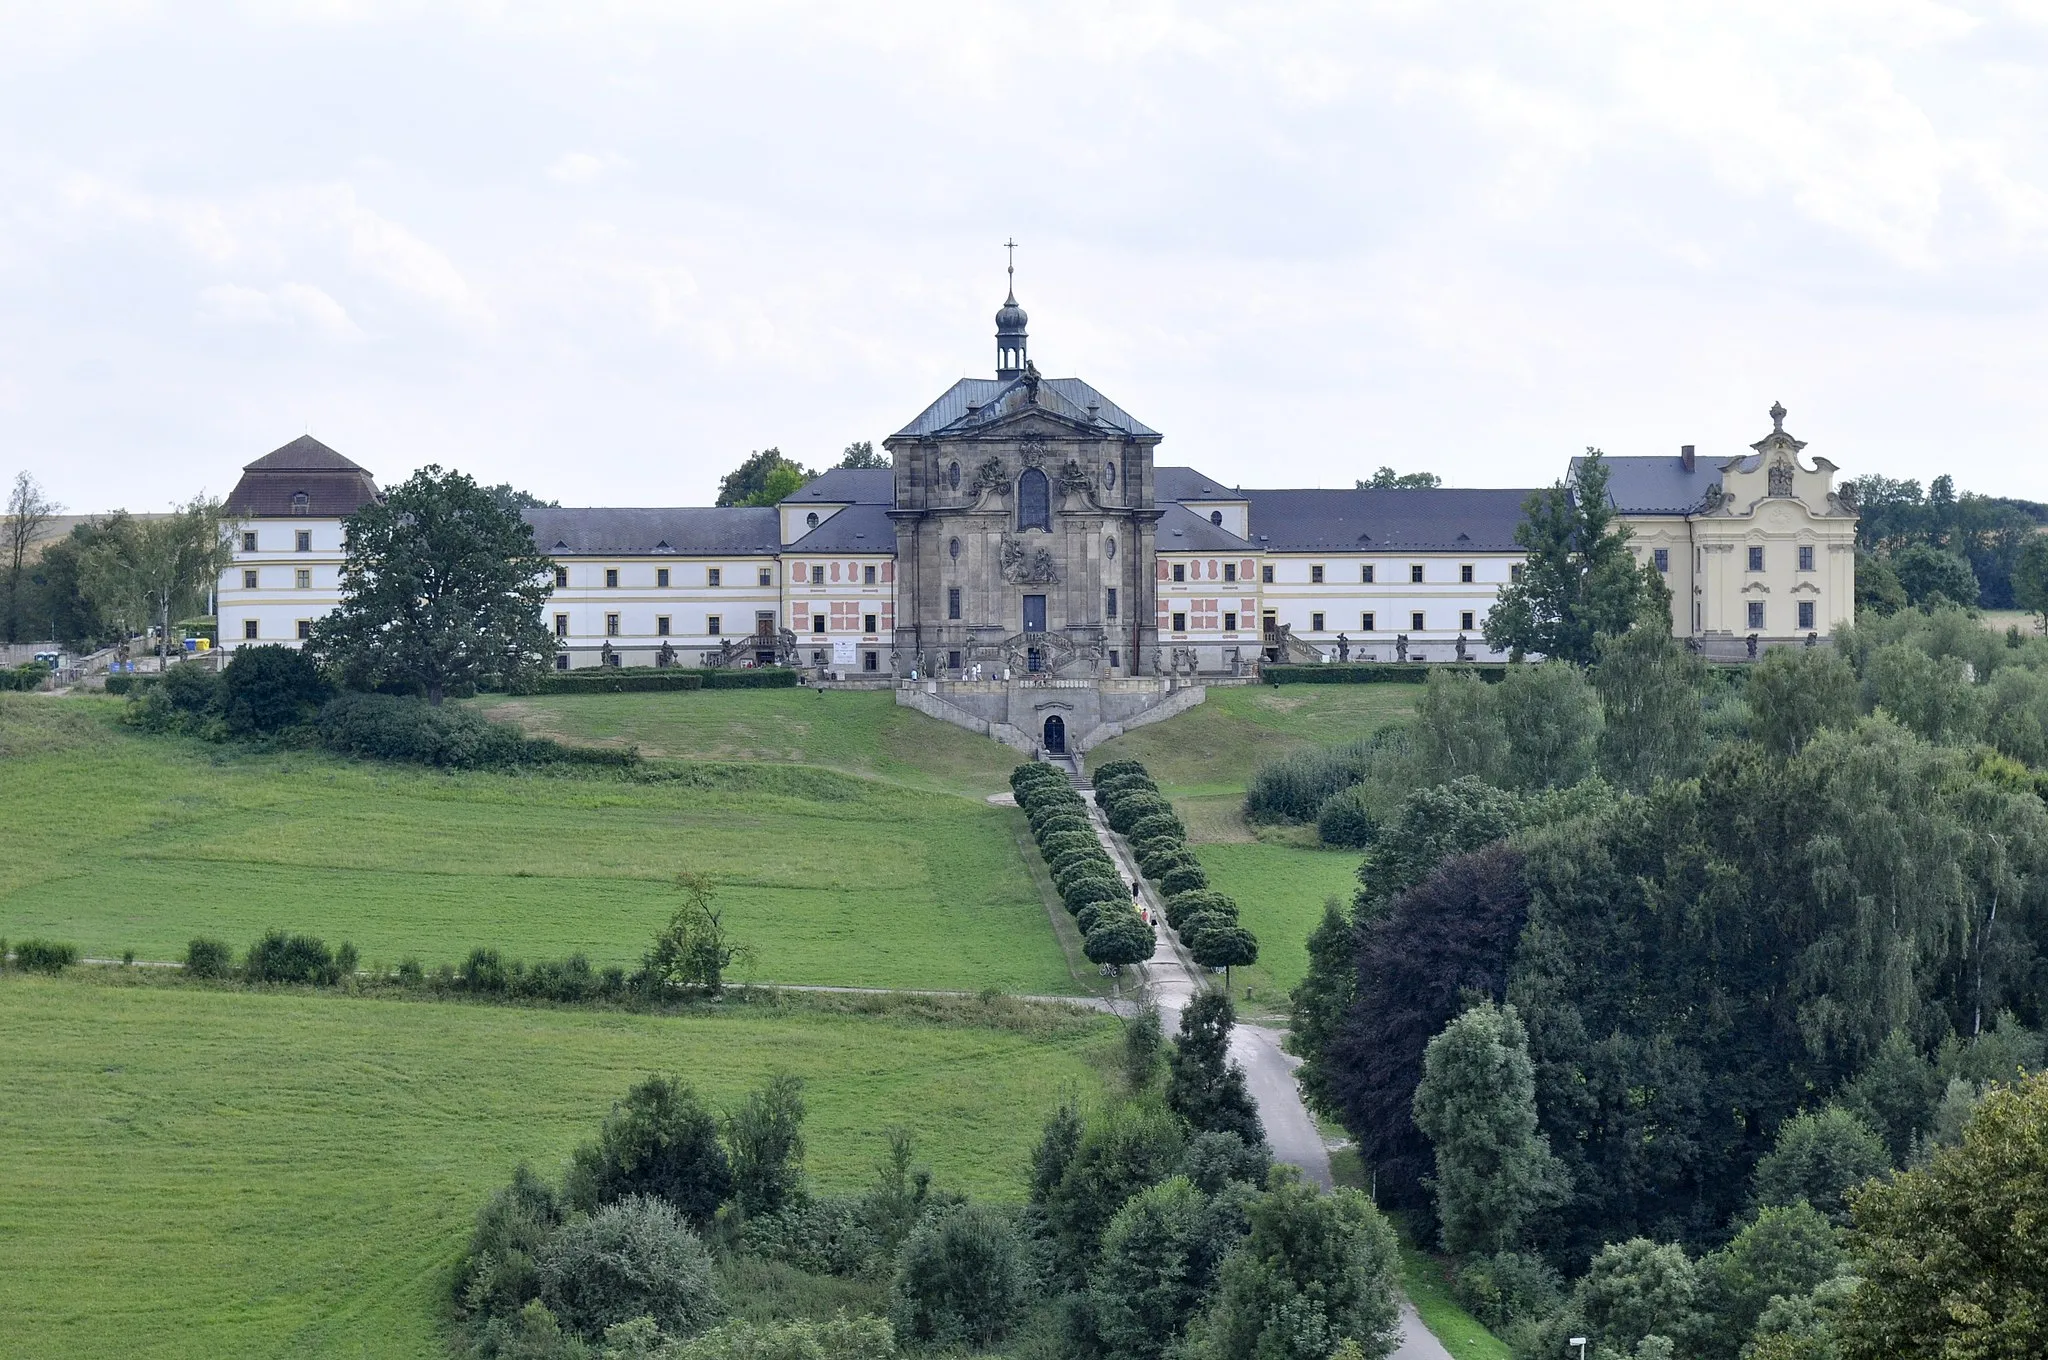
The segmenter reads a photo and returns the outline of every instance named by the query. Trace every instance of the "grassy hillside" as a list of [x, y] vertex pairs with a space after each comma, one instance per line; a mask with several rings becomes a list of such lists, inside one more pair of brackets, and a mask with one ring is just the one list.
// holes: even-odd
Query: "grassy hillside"
[[[674, 905], [673, 876], [685, 868], [710, 874], [734, 928], [759, 954], [740, 976], [789, 983], [1060, 992], [1077, 990], [1013, 835], [1016, 813], [972, 799], [795, 766], [692, 766], [678, 782], [635, 782], [609, 776], [451, 775], [295, 753], [258, 754], [136, 734], [113, 722], [117, 702], [0, 694], [0, 936], [52, 935], [102, 957], [176, 958], [193, 935], [218, 936], [240, 949], [271, 926], [354, 940], [368, 963], [453, 961], [481, 943], [527, 959], [583, 951], [597, 964], [633, 964]], [[658, 706], [672, 696], [632, 696]]]
[[1036, 1036], [968, 1025], [737, 1007], [724, 1014], [665, 1018], [578, 1011], [256, 993], [8, 974], [0, 992], [0, 1304], [0, 1355], [73, 1357], [444, 1356], [440, 1325], [448, 1276], [478, 1204], [522, 1158], [551, 1174], [631, 1083], [652, 1070], [680, 1075], [716, 1105], [733, 1101], [777, 1069], [807, 1081], [809, 1168], [821, 1188], [849, 1191], [867, 1183], [890, 1124], [912, 1128], [939, 1184], [998, 1198], [1021, 1198], [1029, 1146], [1062, 1087], [1099, 1090], [1096, 1064], [1115, 1023], [1080, 1013], [1049, 1018]]
[[1135, 730], [1088, 753], [1090, 766], [1125, 757], [1141, 760], [1169, 795], [1240, 794], [1257, 767], [1296, 748], [1333, 744], [1369, 734], [1386, 723], [1408, 718], [1422, 687], [1404, 684], [1255, 686], [1209, 688], [1204, 704], [1165, 721]]
[[644, 755], [707, 760], [809, 764], [934, 790], [979, 796], [1002, 791], [1018, 757], [998, 743], [896, 705], [891, 692], [793, 689], [497, 698], [477, 701], [491, 716], [517, 722], [532, 733], [580, 743], [639, 746]]

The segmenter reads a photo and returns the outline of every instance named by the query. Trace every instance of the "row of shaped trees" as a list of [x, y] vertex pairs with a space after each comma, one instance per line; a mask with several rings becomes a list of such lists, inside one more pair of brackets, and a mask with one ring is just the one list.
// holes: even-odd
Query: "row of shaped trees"
[[1019, 807], [1023, 810], [1063, 901], [1084, 933], [1084, 953], [1091, 962], [1114, 968], [1140, 963], [1152, 957], [1154, 934], [1133, 908], [1132, 893], [1101, 844], [1086, 805], [1061, 771], [1049, 764], [1031, 763], [1015, 767], [1010, 782]]
[[1141, 762], [1127, 759], [1105, 763], [1092, 776], [1097, 801], [1112, 829], [1127, 839], [1141, 871], [1163, 897], [1168, 924], [1177, 932], [1198, 966], [1225, 969], [1227, 992], [1230, 968], [1257, 963], [1259, 941], [1240, 921], [1236, 901], [1213, 889], [1187, 841], [1186, 829]]

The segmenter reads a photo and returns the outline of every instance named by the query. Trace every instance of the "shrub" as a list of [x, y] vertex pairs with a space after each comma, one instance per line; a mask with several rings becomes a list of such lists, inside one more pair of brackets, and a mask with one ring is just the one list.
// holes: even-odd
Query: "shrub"
[[793, 1075], [779, 1074], [727, 1116], [725, 1129], [732, 1169], [735, 1205], [743, 1215], [772, 1213], [801, 1198], [804, 1154], [802, 1081]]
[[541, 694], [615, 693], [693, 691], [705, 688], [706, 672], [676, 667], [621, 667], [597, 666], [573, 670], [548, 672], [521, 686], [522, 691]]
[[1379, 763], [1399, 756], [1406, 745], [1399, 728], [1386, 728], [1370, 738], [1331, 747], [1295, 752], [1259, 768], [1247, 787], [1245, 810], [1251, 820], [1305, 822], [1315, 820], [1323, 803], [1338, 792], [1364, 781]]
[[55, 974], [78, 962], [79, 952], [75, 945], [42, 939], [25, 939], [15, 945], [15, 965], [23, 970]]
[[1134, 822], [1127, 822], [1123, 832], [1128, 837], [1147, 841], [1168, 835], [1185, 840], [1185, 828], [1176, 815], [1167, 810], [1162, 812], [1153, 812]]
[[1092, 781], [1099, 785], [1103, 780], [1113, 780], [1131, 773], [1149, 776], [1143, 764], [1135, 759], [1124, 758], [1107, 762], [1095, 768], [1092, 774]]
[[189, 977], [213, 979], [228, 977], [232, 971], [232, 952], [227, 944], [221, 941], [198, 937], [189, 942], [185, 957], [185, 971]]
[[347, 692], [329, 701], [318, 714], [317, 729], [322, 744], [342, 754], [460, 769], [506, 768], [523, 764], [565, 763], [617, 767], [637, 764], [637, 751], [567, 747], [549, 740], [528, 738], [509, 725], [493, 722], [461, 707], [436, 707], [419, 698]]
[[154, 732], [184, 731], [204, 734], [218, 714], [221, 694], [220, 676], [198, 664], [180, 664], [171, 668], [147, 687], [136, 690], [131, 696], [129, 712], [132, 721], [146, 730]]
[[596, 1142], [580, 1145], [572, 1155], [564, 1186], [564, 1198], [574, 1207], [587, 1213], [627, 1196], [648, 1195], [667, 1201], [695, 1225], [708, 1225], [733, 1186], [730, 1165], [718, 1138], [717, 1121], [699, 1102], [692, 1088], [655, 1074], [634, 1086], [606, 1117]]
[[893, 1315], [898, 1332], [907, 1339], [941, 1346], [963, 1344], [985, 1348], [1007, 1335], [1021, 1317], [1028, 1301], [1029, 1270], [1015, 1230], [1008, 1217], [990, 1206], [970, 1203], [957, 1206], [924, 1222], [909, 1235], [900, 1251], [893, 1291]]
[[539, 1262], [540, 1297], [566, 1328], [590, 1340], [600, 1339], [607, 1326], [649, 1316], [666, 1333], [697, 1331], [723, 1311], [713, 1280], [711, 1258], [696, 1234], [671, 1205], [651, 1196], [633, 1195], [601, 1207], [587, 1218], [568, 1222], [549, 1241]]
[[1048, 837], [1041, 843], [1041, 850], [1049, 864], [1066, 852], [1079, 849], [1100, 852], [1099, 843], [1092, 834], [1072, 831], [1064, 831]]
[[[51, 672], [47, 665], [33, 661], [17, 667], [0, 669], [0, 692], [26, 692], [38, 690], [46, 682], [50, 680]], [[114, 692], [125, 692], [125, 685], [123, 690]]]
[[703, 688], [708, 690], [723, 689], [768, 689], [797, 687], [800, 677], [794, 669], [778, 667], [759, 667], [752, 669], [730, 670], [706, 670], [702, 672]]
[[756, 1323], [742, 1321], [731, 1323], [685, 1341], [673, 1343], [659, 1352], [659, 1360], [893, 1360], [897, 1353], [893, 1329], [885, 1319], [869, 1315], [848, 1318], [842, 1314], [830, 1320]]
[[1049, 869], [1056, 878], [1084, 866], [1100, 866], [1106, 871], [1112, 869], [1112, 862], [1099, 847], [1091, 845], [1087, 847], [1068, 850], [1049, 861]]
[[510, 990], [513, 973], [517, 965], [508, 968], [496, 948], [477, 947], [472, 950], [457, 974], [459, 984], [464, 990], [489, 995], [502, 995]]
[[335, 956], [320, 938], [307, 935], [290, 935], [273, 929], [252, 945], [246, 957], [244, 972], [249, 981], [262, 983], [331, 985], [338, 980], [341, 973]]
[[1502, 1251], [1492, 1256], [1472, 1259], [1459, 1269], [1453, 1282], [1453, 1294], [1464, 1307], [1495, 1333], [1503, 1332], [1518, 1321], [1540, 1319], [1557, 1310], [1564, 1300], [1563, 1282], [1557, 1271], [1536, 1255]]
[[1177, 843], [1173, 848], [1158, 851], [1139, 857], [1139, 867], [1147, 878], [1157, 881], [1174, 868], [1199, 863], [1193, 852], [1182, 843]]
[[522, 1162], [515, 1170], [511, 1182], [497, 1192], [479, 1209], [466, 1256], [457, 1270], [454, 1293], [458, 1311], [467, 1318], [510, 1317], [539, 1293], [538, 1259], [563, 1218], [555, 1191]]
[[1107, 903], [1128, 902], [1131, 896], [1127, 885], [1119, 879], [1092, 877], [1075, 881], [1063, 894], [1063, 898], [1070, 910], [1077, 912], [1082, 905], [1093, 902]]
[[268, 734], [309, 721], [329, 695], [329, 685], [310, 655], [304, 651], [275, 644], [237, 649], [220, 676], [220, 704], [228, 730], [239, 735]]
[[880, 1238], [869, 1225], [859, 1198], [832, 1196], [791, 1203], [772, 1213], [748, 1217], [741, 1228], [741, 1245], [759, 1255], [817, 1275], [854, 1276], [867, 1273], [886, 1262]]
[[[105, 681], [105, 692], [111, 696], [124, 696], [130, 694], [140, 677], [133, 674], [108, 674]], [[8, 688], [4, 677], [0, 677], [0, 689]]]
[[1135, 793], [1116, 800], [1105, 812], [1112, 828], [1121, 834], [1130, 835], [1138, 823], [1145, 818], [1161, 814], [1172, 815], [1171, 805], [1158, 794]]
[[1041, 839], [1055, 834], [1079, 832], [1092, 834], [1092, 826], [1085, 816], [1078, 813], [1063, 813], [1047, 820], [1037, 831]]
[[1324, 802], [1316, 817], [1318, 838], [1326, 845], [1357, 849], [1369, 846], [1378, 828], [1378, 820], [1371, 809], [1364, 787], [1354, 786], [1334, 794]]
[[1179, 865], [1169, 871], [1158, 880], [1160, 891], [1169, 897], [1209, 886], [1206, 875], [1199, 865]]

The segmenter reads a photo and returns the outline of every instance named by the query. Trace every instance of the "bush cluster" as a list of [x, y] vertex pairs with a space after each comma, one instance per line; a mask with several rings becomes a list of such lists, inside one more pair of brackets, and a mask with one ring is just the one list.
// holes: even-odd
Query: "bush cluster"
[[1206, 967], [1228, 967], [1257, 961], [1257, 938], [1239, 922], [1235, 900], [1210, 888], [1204, 871], [1188, 846], [1185, 828], [1140, 762], [1121, 759], [1099, 767], [1093, 774], [1097, 800], [1112, 828], [1128, 839], [1140, 868], [1165, 899], [1168, 922], [1180, 935], [1196, 962]]
[[51, 678], [51, 671], [46, 665], [33, 661], [17, 667], [0, 669], [0, 692], [37, 690]]
[[[14, 944], [14, 960], [16, 967], [28, 971], [56, 974], [79, 960], [79, 950], [72, 944], [40, 939], [25, 939]], [[5, 956], [4, 942], [0, 942], [0, 958]]]
[[775, 666], [733, 670], [707, 670], [703, 672], [703, 689], [772, 689], [797, 687], [800, 677], [795, 669]]
[[522, 692], [540, 694], [618, 693], [700, 690], [705, 687], [705, 672], [678, 667], [598, 667], [548, 672], [521, 686]]
[[1084, 952], [1091, 962], [1111, 967], [1138, 963], [1152, 956], [1154, 936], [1132, 906], [1133, 893], [1098, 840], [1085, 803], [1057, 767], [1033, 762], [1015, 767], [1010, 782], [1020, 808], [1024, 811], [1063, 900], [1084, 933]]
[[[466, 708], [431, 705], [419, 698], [350, 692], [336, 696], [320, 710], [315, 726], [320, 743], [336, 753], [452, 769], [496, 769], [540, 765], [571, 765], [623, 768], [639, 763], [637, 750], [606, 750], [567, 746], [548, 739], [530, 738], [509, 725], [491, 721]], [[147, 695], [154, 696], [161, 687], [152, 687]]]

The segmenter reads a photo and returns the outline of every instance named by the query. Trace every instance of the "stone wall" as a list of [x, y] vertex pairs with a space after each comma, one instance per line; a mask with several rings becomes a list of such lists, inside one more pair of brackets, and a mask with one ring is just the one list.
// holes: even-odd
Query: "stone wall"
[[947, 722], [991, 737], [1025, 754], [1047, 746], [1047, 720], [1057, 718], [1064, 729], [1064, 748], [1071, 753], [1082, 753], [1125, 732], [1175, 715], [1204, 702], [1204, 687], [1170, 679], [1137, 678], [1094, 682], [1063, 680], [963, 681], [929, 680], [899, 684], [896, 702]]

